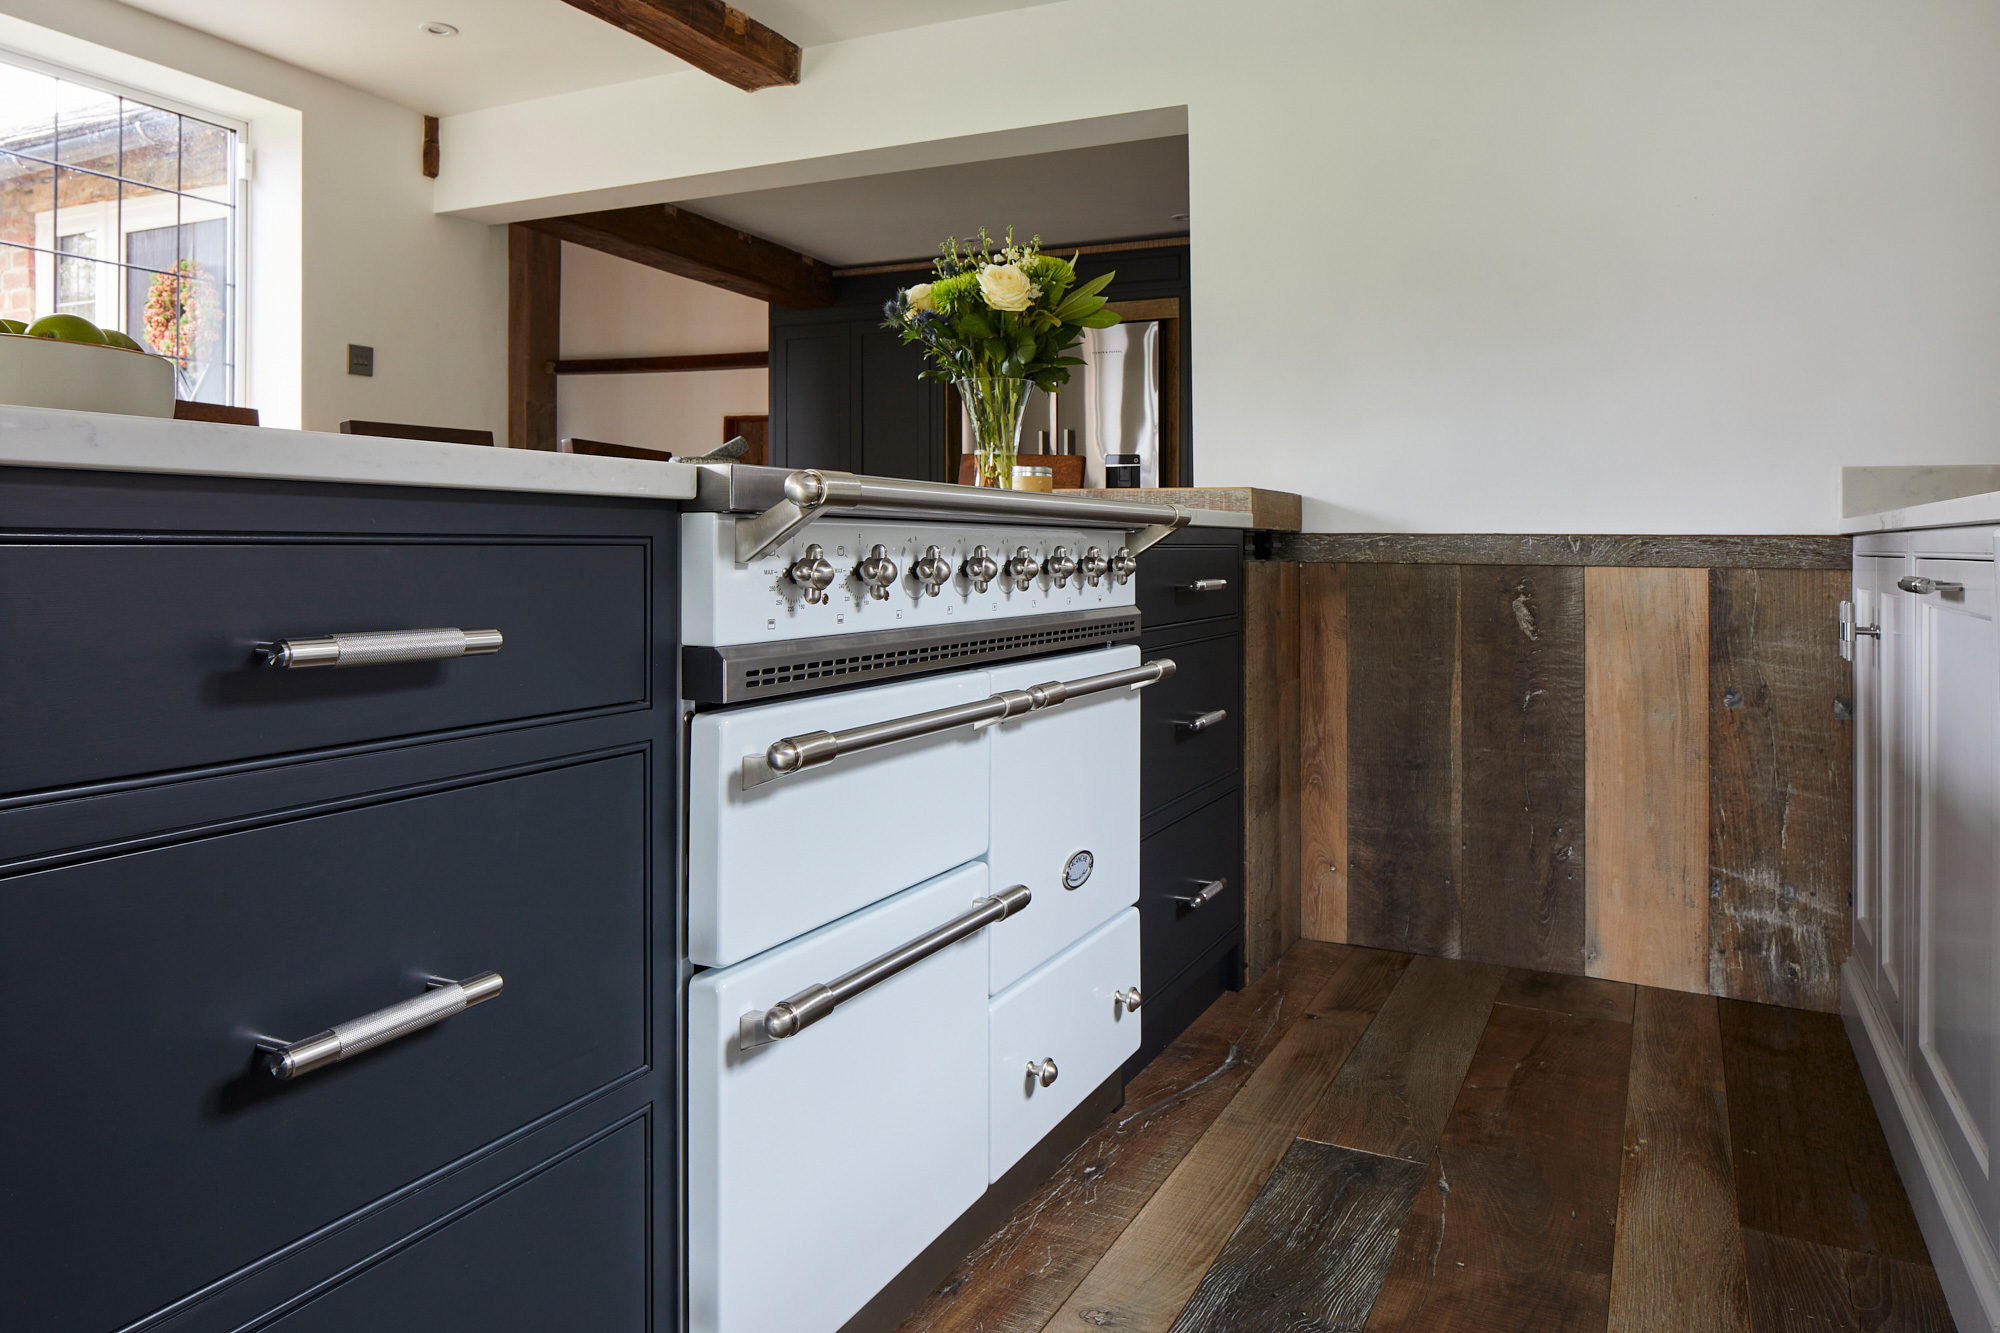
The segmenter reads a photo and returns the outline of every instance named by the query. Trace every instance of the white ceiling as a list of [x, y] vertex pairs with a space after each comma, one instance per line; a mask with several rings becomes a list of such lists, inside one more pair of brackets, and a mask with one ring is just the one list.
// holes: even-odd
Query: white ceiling
[[[558, 0], [123, 0], [123, 2], [356, 87], [423, 113], [446, 115], [585, 88], [635, 80], [688, 67], [673, 56]], [[1019, 8], [1047, 0], [740, 0], [736, 6], [803, 47], [883, 32]], [[447, 22], [460, 30], [456, 37], [438, 38], [421, 31], [428, 22]]]
[[689, 200], [685, 208], [844, 268], [932, 256], [946, 236], [970, 237], [982, 224], [998, 237], [1011, 225], [1022, 240], [1038, 234], [1051, 245], [1185, 234], [1189, 224], [1173, 215], [1189, 213], [1187, 138], [1176, 136]]

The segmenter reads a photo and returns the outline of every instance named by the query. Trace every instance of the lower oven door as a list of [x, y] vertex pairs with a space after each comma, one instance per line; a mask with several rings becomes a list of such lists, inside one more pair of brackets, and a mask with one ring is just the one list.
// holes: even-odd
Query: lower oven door
[[[991, 991], [997, 994], [1139, 899], [1140, 693], [1121, 687], [992, 726], [992, 818], [989, 859], [996, 885], [1025, 884], [1033, 894], [1035, 908], [991, 927]], [[1025, 689], [1044, 682], [1070, 680], [1139, 666], [1140, 650], [1130, 645], [988, 668], [992, 689]]]
[[989, 891], [985, 864], [974, 862], [736, 966], [700, 974], [689, 984], [687, 1145], [689, 1326], [693, 1333], [833, 1333], [982, 1194], [987, 1180], [987, 930], [983, 929], [863, 992], [797, 1035], [744, 1050], [738, 1021], [815, 983], [824, 983], [958, 916]]

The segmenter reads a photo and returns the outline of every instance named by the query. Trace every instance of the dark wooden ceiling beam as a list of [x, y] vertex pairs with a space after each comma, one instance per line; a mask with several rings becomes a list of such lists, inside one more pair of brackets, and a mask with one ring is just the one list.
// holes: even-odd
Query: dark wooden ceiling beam
[[706, 73], [746, 91], [800, 83], [801, 56], [800, 47], [742, 12], [718, 0], [566, 0], [572, 6], [601, 19], [671, 53]]
[[789, 309], [822, 308], [833, 304], [833, 271], [828, 265], [784, 247], [670, 205], [649, 205], [536, 220], [525, 225], [567, 241]]

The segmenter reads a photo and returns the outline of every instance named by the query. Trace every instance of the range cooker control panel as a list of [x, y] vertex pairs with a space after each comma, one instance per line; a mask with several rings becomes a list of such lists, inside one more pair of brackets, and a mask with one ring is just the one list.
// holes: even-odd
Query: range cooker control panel
[[690, 513], [682, 516], [682, 642], [692, 645], [720, 646], [1034, 616], [1135, 605], [1137, 556], [1128, 552], [1124, 530], [1035, 528], [993, 524], [824, 520], [813, 523], [745, 567], [734, 562], [734, 519], [726, 514]]

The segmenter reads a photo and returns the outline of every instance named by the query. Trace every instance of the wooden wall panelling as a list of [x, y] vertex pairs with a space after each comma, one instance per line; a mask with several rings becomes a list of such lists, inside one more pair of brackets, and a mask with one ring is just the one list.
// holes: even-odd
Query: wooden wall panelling
[[515, 223], [508, 228], [508, 448], [557, 450], [557, 380], [550, 367], [559, 357], [561, 286], [561, 243], [557, 238]]
[[1308, 1008], [1309, 1020], [1294, 1024], [1136, 1218], [1047, 1323], [1047, 1328], [1112, 1327], [1132, 1333], [1166, 1333], [1209, 1265], [1313, 1111], [1319, 1099], [1410, 964], [1408, 955], [1343, 947], [1338, 972]]
[[1852, 675], [1834, 646], [1838, 604], [1850, 585], [1849, 571], [1714, 569], [1709, 574], [1710, 989], [1720, 995], [1832, 1012], [1838, 1009], [1839, 970], [1848, 953], [1852, 857]]
[[1276, 535], [1273, 545], [1275, 558], [1309, 562], [1378, 562], [1503, 565], [1567, 565], [1585, 567], [1752, 568], [1850, 570], [1853, 539], [1843, 536], [1562, 535], [1512, 534], [1388, 534], [1288, 532]]
[[1375, 564], [1349, 566], [1347, 579], [1348, 663], [1348, 941], [1449, 957], [1459, 956], [1456, 814], [1458, 571], [1450, 566]]
[[1282, 562], [1248, 561], [1243, 563], [1244, 688], [1243, 773], [1245, 860], [1246, 972], [1254, 979], [1300, 938], [1299, 851], [1299, 591], [1297, 566]]
[[1345, 942], [1348, 923], [1347, 730], [1348, 670], [1347, 565], [1311, 564], [1300, 567], [1300, 650], [1301, 819], [1300, 858], [1302, 935], [1308, 939]]
[[1460, 707], [1458, 878], [1460, 956], [1538, 970], [1579, 972], [1584, 952], [1585, 786], [1584, 571], [1573, 567], [1461, 566], [1458, 598]]
[[1709, 655], [1707, 573], [1700, 569], [1592, 568], [1585, 570], [1586, 842], [1591, 850], [1585, 872], [1585, 971], [1590, 975], [1686, 991], [1708, 990], [1708, 727], [1706, 703]]
[[1683, 1329], [1717, 1333], [1751, 1333], [1745, 1260], [1731, 1167], [1725, 1085], [1717, 1002], [1710, 997], [1648, 987], [1638, 991], [1625, 1123], [1620, 1210], [1611, 1287], [1609, 1333], [1648, 1333]]

